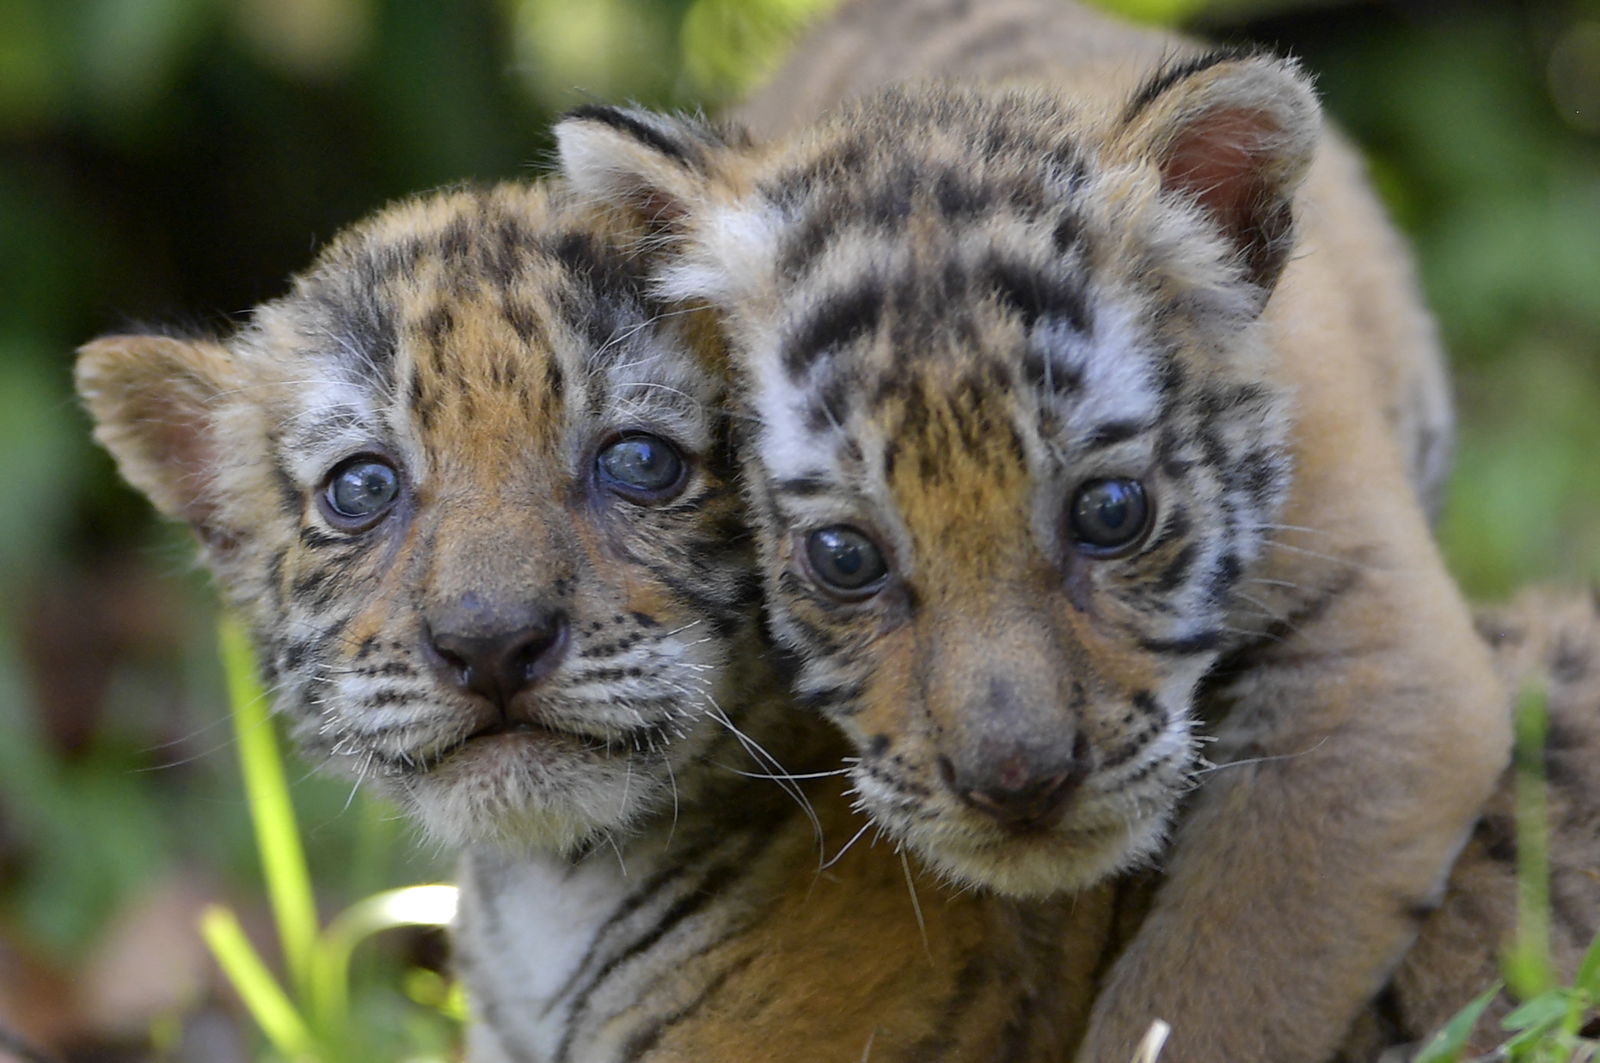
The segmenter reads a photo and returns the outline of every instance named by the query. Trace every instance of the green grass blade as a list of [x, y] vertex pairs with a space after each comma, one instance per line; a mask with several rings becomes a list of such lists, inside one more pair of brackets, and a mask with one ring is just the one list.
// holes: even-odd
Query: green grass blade
[[285, 1059], [295, 1061], [316, 1060], [315, 1041], [306, 1023], [246, 937], [234, 913], [220, 906], [211, 906], [202, 914], [201, 931], [205, 941], [252, 1016], [273, 1046]]
[[1567, 1014], [1570, 1002], [1570, 995], [1566, 990], [1556, 989], [1540, 995], [1518, 1006], [1502, 1020], [1502, 1027], [1508, 1030], [1542, 1032], [1556, 1026]]
[[1597, 934], [1587, 951], [1574, 981], [1574, 987], [1588, 996], [1591, 1001], [1600, 1002], [1600, 934]]
[[257, 677], [254, 657], [242, 624], [229, 616], [221, 624], [220, 639], [244, 781], [264, 877], [290, 979], [297, 999], [308, 1000], [317, 928], [315, 906], [307, 867], [267, 697]]
[[1519, 695], [1516, 718], [1515, 777], [1517, 840], [1518, 917], [1516, 938], [1505, 964], [1506, 978], [1517, 999], [1531, 1000], [1558, 984], [1550, 959], [1549, 816], [1544, 764], [1548, 717], [1545, 693], [1541, 687], [1529, 685]]
[[321, 939], [313, 977], [315, 1013], [331, 1026], [349, 1016], [348, 994], [350, 962], [355, 949], [362, 941], [384, 930], [406, 926], [448, 927], [455, 917], [458, 894], [455, 886], [435, 884], [399, 888], [378, 893], [356, 902], [332, 920]]
[[1455, 1015], [1424, 1047], [1414, 1059], [1412, 1063], [1458, 1063], [1472, 1032], [1483, 1012], [1499, 993], [1501, 987], [1497, 983]]

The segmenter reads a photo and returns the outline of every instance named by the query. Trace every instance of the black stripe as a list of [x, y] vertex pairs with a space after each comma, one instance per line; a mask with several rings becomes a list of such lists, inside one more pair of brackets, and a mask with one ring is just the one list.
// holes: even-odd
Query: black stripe
[[1153, 427], [1150, 423], [1138, 420], [1118, 420], [1103, 423], [1095, 426], [1088, 432], [1081, 445], [1086, 450], [1094, 450], [1108, 447], [1135, 437]]
[[1151, 587], [1154, 592], [1161, 595], [1169, 594], [1183, 582], [1189, 573], [1198, 550], [1197, 543], [1189, 542], [1184, 544], [1177, 554], [1158, 575]]
[[823, 300], [820, 309], [791, 333], [784, 346], [783, 363], [791, 378], [799, 378], [822, 354], [849, 344], [878, 326], [884, 306], [884, 292], [876, 282], [864, 280], [851, 289]]
[[957, 975], [950, 993], [940, 1010], [940, 1021], [933, 1032], [916, 1043], [906, 1057], [919, 1063], [932, 1063], [946, 1056], [958, 1044], [960, 1027], [976, 1004], [979, 992], [989, 980], [992, 974], [985, 946], [978, 946], [966, 959]]
[[1214, 564], [1205, 593], [1208, 601], [1216, 605], [1224, 605], [1234, 584], [1242, 573], [1242, 564], [1237, 554], [1230, 551], [1220, 556]]
[[[1034, 1058], [1033, 1041], [1037, 1024], [1033, 1020], [1039, 1008], [1038, 994], [1031, 987], [1017, 990], [1013, 995], [1014, 1005], [1009, 1009], [1011, 1013], [1003, 1032], [998, 1063], [1024, 1063]], [[1046, 977], [1056, 975], [1057, 971], [1050, 971]]]
[[1247, 59], [1258, 53], [1246, 49], [1228, 48], [1215, 50], [1192, 59], [1164, 67], [1148, 80], [1133, 97], [1123, 115], [1124, 123], [1130, 122], [1161, 95], [1179, 82], [1212, 67], [1226, 62]]
[[1225, 632], [1218, 630], [1210, 630], [1174, 639], [1142, 639], [1140, 644], [1143, 649], [1154, 653], [1183, 656], [1195, 655], [1211, 651], [1221, 646], [1224, 642]]
[[773, 483], [774, 492], [796, 497], [813, 497], [827, 492], [831, 485], [823, 474], [808, 474], [800, 476], [782, 479]]
[[[1163, 731], [1162, 723], [1151, 720], [1118, 749], [1104, 759], [1097, 769], [1103, 772], [1117, 769], [1146, 750], [1151, 742]], [[1124, 789], [1148, 771], [1123, 781], [1121, 785]], [[1161, 760], [1153, 763], [1159, 765]]]
[[982, 268], [981, 273], [988, 285], [998, 296], [1002, 304], [1018, 315], [1024, 328], [1032, 328], [1041, 318], [1065, 321], [1074, 331], [1085, 334], [1089, 332], [1089, 319], [1086, 296], [1080, 284], [1081, 278], [1065, 271], [1047, 274], [1027, 264], [997, 256], [989, 258]]
[[570, 1057], [571, 1045], [580, 1020], [594, 995], [610, 976], [625, 964], [647, 952], [678, 926], [715, 902], [720, 901], [747, 872], [755, 860], [779, 835], [774, 831], [754, 831], [732, 859], [713, 867], [699, 879], [694, 888], [674, 901], [649, 930], [608, 961], [575, 996], [569, 1010], [570, 1020], [554, 1058], [555, 1063], [565, 1063]]
[[341, 535], [331, 535], [324, 532], [312, 525], [306, 525], [301, 528], [299, 535], [299, 540], [302, 545], [311, 549], [317, 549], [349, 543], [349, 537]]
[[273, 454], [272, 467], [274, 484], [279, 494], [279, 509], [285, 516], [298, 517], [303, 509], [303, 501], [300, 488], [287, 469], [278, 453], [279, 440], [273, 435], [268, 442]]
[[857, 703], [864, 693], [861, 684], [846, 684], [826, 687], [819, 689], [797, 691], [796, 700], [801, 707], [812, 711], [825, 712], [833, 711], [837, 714], [852, 714], [860, 709]]
[[701, 170], [699, 160], [688, 151], [683, 144], [669, 137], [649, 123], [624, 110], [606, 105], [590, 104], [570, 110], [563, 116], [562, 121], [593, 121], [624, 133], [660, 154], [696, 172]]
[[639, 1060], [647, 1052], [654, 1048], [669, 1029], [693, 1015], [733, 977], [751, 965], [757, 957], [754, 953], [740, 958], [716, 974], [693, 1000], [675, 1011], [659, 1019], [650, 1026], [634, 1034], [625, 1044], [618, 1058], [625, 1061]]
[[675, 852], [676, 863], [655, 873], [621, 903], [595, 932], [588, 951], [569, 977], [551, 997], [551, 1001], [559, 1001], [569, 994], [590, 969], [598, 948], [612, 929], [652, 900], [666, 887], [683, 876], [704, 856], [723, 840], [714, 833], [709, 833]]

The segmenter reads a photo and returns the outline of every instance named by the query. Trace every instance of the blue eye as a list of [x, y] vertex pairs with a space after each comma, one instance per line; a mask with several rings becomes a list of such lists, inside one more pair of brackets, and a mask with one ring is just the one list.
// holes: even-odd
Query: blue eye
[[1152, 513], [1143, 485], [1137, 480], [1120, 478], [1091, 480], [1079, 487], [1072, 500], [1068, 519], [1069, 531], [1074, 541], [1082, 551], [1092, 556], [1115, 556], [1138, 544], [1150, 526]]
[[642, 433], [635, 433], [623, 437], [603, 448], [596, 457], [597, 474], [601, 483], [627, 498], [637, 502], [665, 501], [681, 490], [685, 480], [685, 462], [676, 448], [661, 437]]
[[360, 531], [378, 522], [393, 506], [399, 495], [400, 487], [399, 474], [392, 465], [381, 459], [367, 455], [353, 458], [339, 465], [331, 472], [320, 496], [324, 515], [339, 529], [349, 531]]
[[806, 556], [812, 570], [824, 588], [842, 597], [856, 599], [871, 597], [887, 575], [887, 565], [879, 548], [867, 534], [846, 524], [814, 530], [805, 539]]

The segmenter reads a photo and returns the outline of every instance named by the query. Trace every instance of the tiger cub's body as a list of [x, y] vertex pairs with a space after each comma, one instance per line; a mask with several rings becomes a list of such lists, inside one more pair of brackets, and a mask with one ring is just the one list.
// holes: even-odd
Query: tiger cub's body
[[[1171, 1061], [1321, 1060], [1407, 948], [1507, 756], [1510, 734], [1485, 654], [1437, 554], [1420, 501], [1436, 474], [1420, 404], [1395, 403], [1396, 381], [1437, 373], [1436, 355], [1403, 260], [1346, 155], [1321, 158], [1317, 104], [1297, 67], [1258, 55], [1204, 53], [1067, 8], [1055, 23], [1070, 74], [1027, 69], [1034, 82], [972, 87], [936, 83], [879, 91], [765, 146], [695, 122], [608, 108], [582, 108], [558, 129], [565, 171], [589, 197], [633, 214], [661, 255], [660, 291], [720, 311], [752, 431], [743, 445], [775, 633], [800, 658], [800, 700], [834, 719], [853, 742], [864, 808], [893, 836], [946, 876], [1021, 896], [1076, 889], [1155, 861], [1165, 877], [1147, 922], [1104, 980], [1082, 1058], [1123, 1059], [1152, 1018], [1172, 1022]], [[1203, 739], [1208, 757], [1239, 763], [1199, 775]]]
[[[1354, 1025], [1338, 1058], [1343, 1063], [1380, 1059], [1392, 1063], [1402, 1062], [1469, 1001], [1502, 978], [1502, 963], [1516, 942], [1519, 922], [1517, 773], [1526, 769], [1545, 780], [1550, 868], [1550, 963], [1561, 984], [1570, 984], [1600, 931], [1600, 595], [1539, 589], [1524, 592], [1508, 605], [1478, 610], [1475, 620], [1480, 635], [1491, 649], [1506, 705], [1513, 711], [1531, 690], [1545, 702], [1544, 749], [1523, 755], [1504, 774], [1453, 869], [1438, 908], [1423, 922], [1418, 939], [1381, 995]], [[1517, 1003], [1503, 990], [1480, 1018], [1468, 1046], [1467, 1058], [1484, 1057], [1509, 1037], [1501, 1022]]]

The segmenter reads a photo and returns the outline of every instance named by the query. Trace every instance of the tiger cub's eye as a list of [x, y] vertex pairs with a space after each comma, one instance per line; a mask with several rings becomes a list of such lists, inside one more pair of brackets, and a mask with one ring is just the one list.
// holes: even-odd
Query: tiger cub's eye
[[1138, 544], [1150, 525], [1153, 512], [1142, 484], [1137, 479], [1107, 478], [1088, 481], [1079, 487], [1071, 502], [1068, 519], [1069, 532], [1076, 546], [1090, 556], [1106, 557], [1117, 556]]
[[393, 507], [400, 494], [400, 479], [397, 470], [385, 460], [369, 455], [361, 455], [341, 463], [331, 471], [319, 496], [320, 508], [331, 524], [343, 531], [362, 531], [376, 524]]
[[660, 502], [675, 496], [684, 485], [686, 467], [683, 458], [673, 445], [660, 437], [643, 433], [634, 433], [622, 437], [600, 450], [596, 457], [597, 476], [600, 482], [617, 493], [635, 502]]
[[887, 573], [887, 565], [880, 550], [870, 537], [858, 529], [847, 525], [836, 525], [812, 531], [805, 539], [806, 556], [812, 571], [827, 590], [847, 599], [863, 599], [875, 593]]

